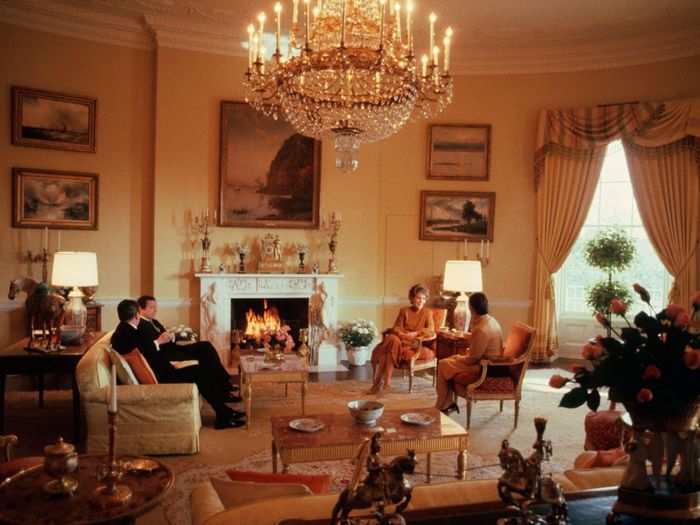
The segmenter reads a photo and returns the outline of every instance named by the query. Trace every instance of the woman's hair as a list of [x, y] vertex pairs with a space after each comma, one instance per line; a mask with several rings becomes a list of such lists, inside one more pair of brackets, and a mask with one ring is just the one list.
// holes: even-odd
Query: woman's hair
[[427, 297], [429, 296], [429, 291], [427, 287], [422, 284], [418, 283], [418, 284], [413, 285], [409, 290], [408, 296], [411, 301], [417, 294], [422, 293]]
[[469, 298], [469, 304], [477, 315], [484, 315], [488, 314], [489, 310], [488, 300], [485, 294], [480, 292], [472, 294]]

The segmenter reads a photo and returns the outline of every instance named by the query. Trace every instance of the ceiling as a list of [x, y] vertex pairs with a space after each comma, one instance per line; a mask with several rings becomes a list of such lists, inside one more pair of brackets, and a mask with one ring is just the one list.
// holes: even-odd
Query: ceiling
[[[437, 27], [441, 31], [448, 23], [454, 28], [453, 47], [454, 72], [465, 74], [499, 74], [574, 71], [626, 66], [700, 55], [700, 0], [413, 0], [416, 6], [415, 39], [418, 53], [427, 42], [427, 14], [434, 10], [438, 15]], [[246, 37], [245, 27], [262, 10], [272, 13], [273, 0], [0, 0], [0, 21], [46, 31], [133, 47], [153, 48], [157, 45], [232, 55], [246, 56], [247, 51], [240, 46]], [[289, 12], [292, 0], [281, 0]]]

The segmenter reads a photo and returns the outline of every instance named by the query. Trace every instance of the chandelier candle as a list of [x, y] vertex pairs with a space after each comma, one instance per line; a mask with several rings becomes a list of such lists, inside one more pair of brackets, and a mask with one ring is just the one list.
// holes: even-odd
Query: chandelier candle
[[[300, 0], [291, 0], [291, 25], [287, 50], [280, 50], [285, 0], [273, 1], [275, 16], [275, 49], [271, 59], [263, 50], [264, 18], [262, 13], [248, 34], [249, 64], [244, 81], [246, 100], [252, 107], [268, 116], [286, 119], [300, 134], [321, 140], [332, 136], [336, 153], [336, 167], [345, 172], [354, 171], [359, 166], [359, 149], [362, 144], [382, 140], [398, 132], [409, 120], [430, 119], [442, 111], [452, 100], [453, 80], [449, 74], [451, 31], [444, 32], [446, 40], [436, 42], [435, 35], [437, 15], [430, 14], [430, 42], [425, 41], [423, 49], [426, 58], [416, 59], [413, 16], [415, 0], [348, 0], [304, 0], [304, 28], [299, 22]], [[445, 64], [438, 64], [440, 51], [445, 53]]]

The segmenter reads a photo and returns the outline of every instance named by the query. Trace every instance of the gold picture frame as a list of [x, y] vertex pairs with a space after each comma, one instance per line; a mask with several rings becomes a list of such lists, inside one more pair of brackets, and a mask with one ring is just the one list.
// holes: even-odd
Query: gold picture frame
[[420, 240], [443, 241], [477, 241], [484, 240], [493, 241], [494, 235], [495, 203], [495, 192], [422, 191], [420, 197], [420, 215], [419, 236]]
[[456, 180], [489, 181], [491, 124], [434, 124], [429, 127], [428, 142], [427, 178], [441, 180]]

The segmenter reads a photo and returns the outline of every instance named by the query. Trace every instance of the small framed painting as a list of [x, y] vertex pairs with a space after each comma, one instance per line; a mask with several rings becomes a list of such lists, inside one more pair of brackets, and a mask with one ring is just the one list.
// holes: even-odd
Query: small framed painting
[[424, 240], [451, 241], [493, 240], [494, 232], [495, 202], [495, 192], [490, 192], [421, 191], [419, 239]]
[[491, 126], [483, 124], [437, 124], [430, 126], [429, 132], [428, 159], [428, 179], [453, 180], [464, 180], [487, 181], [489, 177], [489, 158]]
[[26, 168], [13, 168], [13, 196], [12, 205], [13, 227], [34, 228], [77, 229], [96, 230], [98, 222], [98, 174], [90, 173], [61, 171]]
[[14, 145], [94, 153], [96, 149], [95, 143], [96, 99], [63, 94], [23, 87], [12, 86], [12, 141]]
[[245, 102], [222, 101], [221, 106], [220, 184], [219, 226], [281, 228], [319, 229], [319, 210], [321, 142], [299, 134], [288, 122], [264, 116]]

